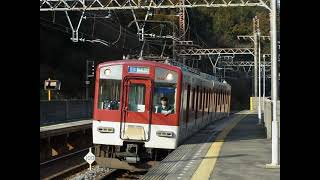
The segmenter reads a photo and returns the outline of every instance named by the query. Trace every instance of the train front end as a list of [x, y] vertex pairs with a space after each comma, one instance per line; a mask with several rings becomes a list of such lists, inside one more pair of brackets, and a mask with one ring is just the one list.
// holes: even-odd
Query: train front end
[[[137, 164], [143, 164], [150, 160], [155, 160], [162, 156], [163, 150], [171, 150], [177, 147], [179, 130], [180, 94], [181, 72], [179, 68], [164, 64], [141, 60], [123, 60], [119, 61], [107, 62], [98, 65], [95, 86], [93, 125], [93, 142], [96, 146], [95, 151], [97, 163], [112, 168], [126, 169], [139, 168]], [[160, 98], [166, 97], [169, 105], [172, 109], [171, 113], [161, 113], [157, 111], [161, 105]]]

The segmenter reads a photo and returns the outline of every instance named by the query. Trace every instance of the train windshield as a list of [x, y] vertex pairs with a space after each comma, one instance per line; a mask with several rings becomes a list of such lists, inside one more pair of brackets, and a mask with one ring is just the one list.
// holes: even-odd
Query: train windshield
[[100, 79], [98, 106], [99, 109], [114, 110], [118, 110], [120, 106], [120, 94], [121, 80], [109, 79]]
[[164, 114], [168, 113], [172, 114], [175, 113], [176, 105], [175, 106], [176, 96], [176, 84], [170, 83], [155, 83], [155, 85], [153, 101], [154, 112], [156, 113], [160, 113]]
[[128, 109], [129, 111], [140, 112], [145, 112], [145, 102], [146, 90], [146, 86], [143, 84], [134, 84], [130, 85], [130, 86], [128, 98]]

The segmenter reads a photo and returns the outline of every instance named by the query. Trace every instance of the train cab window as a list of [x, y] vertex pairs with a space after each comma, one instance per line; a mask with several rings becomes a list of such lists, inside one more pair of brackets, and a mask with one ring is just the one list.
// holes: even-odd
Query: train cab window
[[143, 84], [131, 84], [129, 88], [128, 101], [128, 109], [129, 111], [138, 112], [145, 112], [145, 102], [146, 86]]
[[121, 80], [107, 79], [100, 79], [99, 86], [98, 105], [98, 109], [114, 110], [118, 110], [120, 106], [120, 94]]
[[169, 109], [172, 109], [169, 111], [171, 114], [175, 113], [176, 105], [175, 106], [176, 96], [176, 84], [168, 83], [155, 83], [154, 92], [153, 103], [154, 111], [152, 112], [159, 113], [163, 113], [158, 111], [162, 105], [161, 100], [164, 99], [167, 101], [167, 105]]

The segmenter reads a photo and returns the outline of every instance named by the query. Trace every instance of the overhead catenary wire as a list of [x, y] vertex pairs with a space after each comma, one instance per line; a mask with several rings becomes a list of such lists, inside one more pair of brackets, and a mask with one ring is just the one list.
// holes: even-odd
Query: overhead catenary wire
[[[119, 28], [114, 27], [115, 25], [114, 23], [110, 23], [110, 21], [102, 22], [104, 21], [98, 20], [98, 17], [95, 18], [96, 22], [98, 22], [109, 27], [110, 27], [111, 24], [111, 28], [115, 29], [116, 30]], [[121, 26], [122, 29], [127, 29], [121, 25], [120, 21], [116, 12], [114, 11], [115, 16], [116, 14], [117, 21]], [[85, 13], [92, 16], [97, 15], [96, 13], [87, 12]], [[130, 31], [129, 35], [134, 38], [136, 38], [136, 36], [132, 33]], [[109, 24], [106, 24], [107, 23]]]
[[[87, 15], [93, 15], [94, 17], [93, 16], [94, 22], [93, 20], [94, 25], [92, 29], [91, 35], [88, 34], [81, 31], [79, 31], [79, 36], [84, 37], [91, 37], [92, 40], [89, 41], [91, 41], [94, 40], [95, 36], [94, 37], [95, 25], [97, 23], [104, 25], [109, 27], [107, 28], [111, 28], [119, 32], [117, 39], [109, 44], [115, 45], [121, 38], [122, 33], [122, 29], [125, 29], [121, 24], [117, 14], [115, 13], [117, 20], [117, 21], [119, 25], [119, 29], [115, 28], [114, 25], [116, 24], [108, 22], [110, 24], [107, 24], [102, 21], [97, 20], [97, 18], [95, 18], [97, 14], [93, 13], [86, 12]], [[54, 29], [68, 34], [72, 34], [72, 30], [71, 28], [61, 24], [57, 23], [56, 18], [56, 14], [54, 11], [52, 21], [50, 21], [45, 18], [40, 17], [40, 20], [48, 22], [50, 22], [55, 25], [62, 27], [66, 30], [59, 29], [61, 28], [56, 28], [47, 24], [40, 23], [43, 25], [52, 29]], [[126, 37], [128, 37], [136, 39], [136, 36], [132, 35], [132, 33], [128, 32]], [[96, 38], [99, 40], [101, 40], [101, 38]], [[105, 40], [104, 40], [105, 42], [107, 41]]]

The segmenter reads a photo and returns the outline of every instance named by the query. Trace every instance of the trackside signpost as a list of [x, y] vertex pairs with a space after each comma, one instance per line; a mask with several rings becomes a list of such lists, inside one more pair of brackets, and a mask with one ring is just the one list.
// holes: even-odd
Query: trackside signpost
[[89, 164], [89, 169], [91, 170], [92, 169], [91, 165], [95, 160], [95, 156], [91, 151], [91, 146], [89, 149], [89, 153], [83, 158], [87, 161], [86, 162], [90, 163]]

